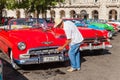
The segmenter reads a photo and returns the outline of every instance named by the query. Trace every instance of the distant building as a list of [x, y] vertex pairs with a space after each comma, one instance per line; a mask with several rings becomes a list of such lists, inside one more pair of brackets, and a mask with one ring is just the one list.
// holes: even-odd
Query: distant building
[[[54, 18], [55, 16], [60, 17], [71, 18], [75, 18], [79, 17], [77, 18], [94, 19], [107, 19], [105, 20], [113, 19], [115, 20], [120, 19], [120, 0], [67, 0], [63, 3], [60, 3], [56, 6], [53, 8], [50, 9], [52, 10], [47, 10], [47, 17]], [[12, 11], [10, 10], [6, 11], [8, 10], [4, 10], [5, 15], [3, 16], [10, 16], [19, 17], [17, 18], [22, 17], [26, 17], [25, 11], [21, 9], [21, 10]], [[35, 17], [35, 13], [33, 14], [29, 14], [32, 15], [34, 17]], [[41, 15], [40, 16], [41, 18]]]

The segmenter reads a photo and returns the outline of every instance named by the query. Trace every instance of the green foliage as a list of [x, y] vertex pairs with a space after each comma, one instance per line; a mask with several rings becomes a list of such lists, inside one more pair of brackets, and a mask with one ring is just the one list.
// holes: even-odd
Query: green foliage
[[5, 8], [6, 0], [0, 0], [0, 10], [4, 8]]
[[4, 3], [4, 7], [8, 9], [13, 9], [11, 10], [16, 9], [22, 9], [20, 8], [27, 10], [27, 12], [32, 12], [37, 11], [39, 15], [40, 12], [43, 13], [48, 9], [50, 9], [51, 6], [55, 6], [58, 2], [64, 2], [64, 0], [0, 0], [0, 4], [1, 2]]
[[34, 10], [32, 11], [37, 10], [38, 10], [38, 7], [41, 9], [39, 9], [40, 11], [43, 7], [44, 8], [46, 9], [47, 7], [54, 6], [59, 2], [64, 2], [64, 0], [6, 0], [7, 2], [7, 8], [10, 9], [14, 9], [18, 8], [19, 9], [20, 8]]
[[15, 7], [15, 0], [6, 0], [6, 8], [9, 9], [14, 9]]
[[6, 0], [0, 0], [0, 23], [1, 25], [2, 13], [2, 12], [6, 5]]

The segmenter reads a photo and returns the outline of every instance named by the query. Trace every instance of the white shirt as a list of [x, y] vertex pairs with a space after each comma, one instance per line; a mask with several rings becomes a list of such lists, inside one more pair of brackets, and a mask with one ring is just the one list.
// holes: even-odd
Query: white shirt
[[81, 43], [83, 40], [83, 36], [82, 35], [75, 24], [73, 22], [69, 21], [65, 21], [64, 23], [64, 27], [63, 28], [65, 32], [67, 39], [71, 39], [71, 41], [70, 45], [75, 45], [73, 44]]

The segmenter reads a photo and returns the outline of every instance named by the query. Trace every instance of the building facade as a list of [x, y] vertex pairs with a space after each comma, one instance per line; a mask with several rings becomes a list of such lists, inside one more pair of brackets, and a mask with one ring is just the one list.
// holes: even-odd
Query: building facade
[[[111, 19], [116, 20], [120, 19], [120, 0], [67, 0], [63, 3], [58, 3], [58, 5], [55, 5], [57, 6], [51, 8], [51, 10], [47, 10], [47, 17], [49, 18], [60, 17], [64, 18], [62, 17], [67, 18], [77, 18], [92, 19], [103, 19], [107, 20]], [[8, 17], [11, 16], [18, 17], [16, 18], [22, 17], [26, 17], [25, 11], [21, 9], [22, 10], [17, 10], [13, 11], [9, 10], [8, 11], [6, 10], [2, 12], [4, 12], [4, 16]], [[33, 17], [37, 17], [35, 15], [35, 12], [34, 14], [32, 13], [29, 14], [32, 15]], [[42, 15], [38, 16], [41, 17], [41, 16]]]

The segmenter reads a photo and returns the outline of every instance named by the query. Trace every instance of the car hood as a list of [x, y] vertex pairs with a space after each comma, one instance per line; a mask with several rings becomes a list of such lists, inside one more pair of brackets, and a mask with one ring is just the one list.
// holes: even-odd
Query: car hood
[[89, 28], [79, 27], [78, 28], [79, 30], [82, 34], [85, 39], [89, 38], [93, 38], [102, 37], [105, 35], [102, 33], [102, 31]]
[[46, 46], [57, 46], [62, 45], [63, 42], [65, 38], [63, 39], [62, 40], [57, 37], [56, 37], [55, 33], [51, 30], [46, 30], [46, 31], [39, 29], [24, 29], [20, 30], [13, 30], [9, 31], [9, 36], [12, 42], [16, 42], [14, 43], [18, 44], [18, 42], [22, 42], [26, 43], [27, 47], [30, 48], [34, 47], [35, 49], [35, 47]]

